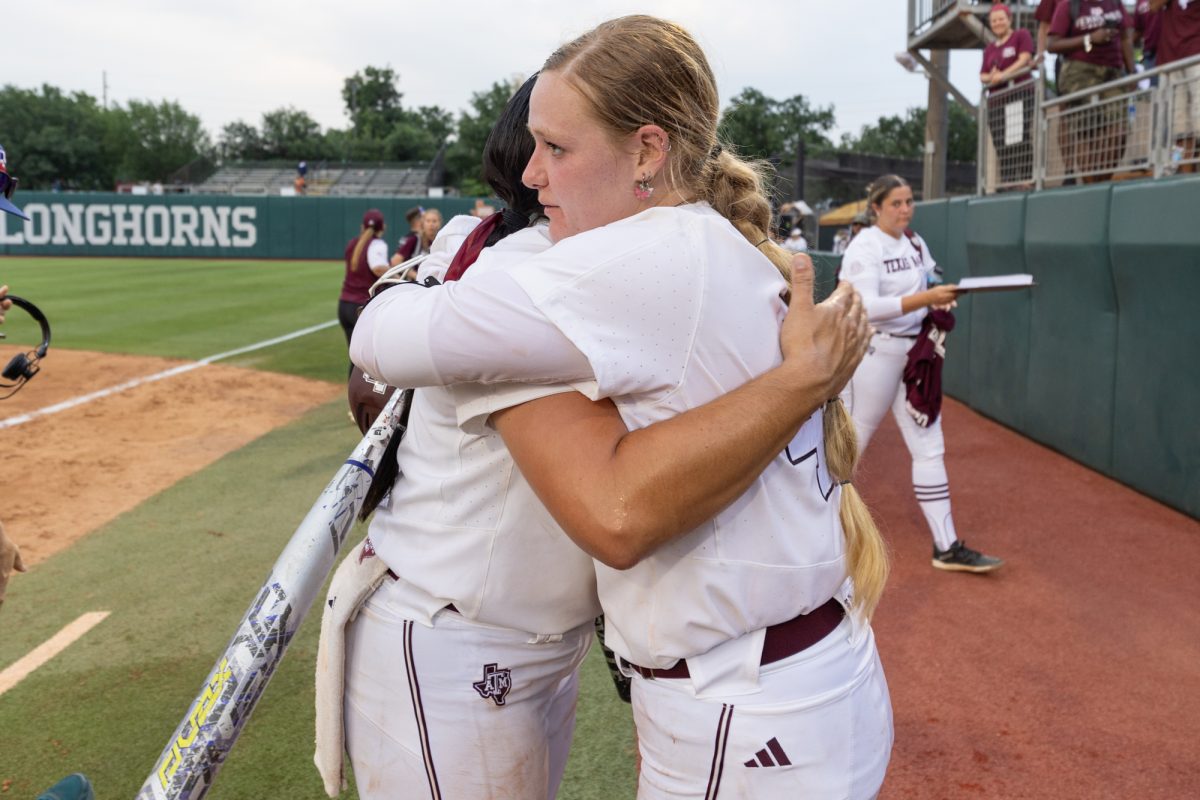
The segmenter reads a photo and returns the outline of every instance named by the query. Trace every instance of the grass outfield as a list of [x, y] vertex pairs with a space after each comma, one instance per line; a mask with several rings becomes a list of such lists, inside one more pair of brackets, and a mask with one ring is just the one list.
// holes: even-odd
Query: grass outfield
[[[339, 261], [231, 261], [192, 259], [87, 259], [10, 257], [0, 260], [0, 284], [8, 283], [11, 292], [36, 303], [51, 321], [54, 347], [199, 359], [336, 319], [336, 309], [343, 268]], [[344, 335], [337, 326], [269, 349], [227, 359], [223, 363], [341, 382], [346, 369]], [[8, 324], [26, 326], [26, 316], [14, 310]], [[14, 331], [9, 340], [22, 341]], [[50, 368], [53, 348], [45, 366]]]
[[[287, 539], [357, 439], [337, 401], [263, 437], [161, 493], [13, 582], [0, 615], [0, 669], [7, 667], [85, 611], [111, 610], [111, 617], [0, 698], [0, 797], [29, 798], [65, 774], [79, 770], [91, 776], [101, 800], [135, 795]], [[6, 258], [0, 264], [0, 282], [43, 307], [53, 324], [55, 347], [198, 359], [333, 319], [341, 269], [333, 262], [261, 262]], [[315, 610], [306, 620], [210, 794], [213, 798], [324, 797], [312, 762], [312, 675], [319, 615]], [[617, 699], [597, 647], [585, 663], [575, 744], [560, 798], [633, 797], [635, 782], [630, 711]], [[335, 327], [228, 362], [340, 382], [346, 366], [342, 333]], [[5, 327], [20, 341], [16, 311]], [[53, 369], [53, 347], [44, 368]]]

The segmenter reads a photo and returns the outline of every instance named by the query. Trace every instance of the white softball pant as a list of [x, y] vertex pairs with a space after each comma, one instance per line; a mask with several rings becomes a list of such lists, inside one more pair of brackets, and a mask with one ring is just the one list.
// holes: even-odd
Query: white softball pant
[[870, 800], [880, 791], [893, 743], [892, 711], [886, 681], [870, 628], [852, 640], [853, 623], [847, 618], [823, 640], [793, 656], [761, 668], [758, 694], [697, 699], [689, 679], [652, 679], [634, 674], [632, 700], [642, 762], [637, 800], [747, 798], [763, 800]]
[[876, 333], [873, 337], [867, 354], [841, 395], [855, 423], [860, 456], [890, 408], [912, 458], [912, 481], [914, 493], [929, 525], [936, 546], [942, 550], [948, 549], [957, 538], [951, 511], [948, 478], [944, 461], [945, 449], [941, 416], [927, 427], [920, 427], [907, 412], [903, 373], [909, 349], [915, 340]]
[[592, 640], [592, 621], [550, 641], [521, 632], [474, 622], [448, 609], [436, 614], [431, 628], [408, 619], [389, 602], [390, 580], [385, 580], [348, 628], [346, 650], [345, 732], [359, 796], [365, 800], [431, 799], [553, 800], [562, 777], [573, 732], [578, 681], [577, 670]]

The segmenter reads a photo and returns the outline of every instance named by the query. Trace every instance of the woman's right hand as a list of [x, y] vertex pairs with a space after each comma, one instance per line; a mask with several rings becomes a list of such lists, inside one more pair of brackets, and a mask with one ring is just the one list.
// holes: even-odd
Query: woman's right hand
[[934, 307], [943, 307], [952, 306], [955, 302], [959, 292], [956, 284], [940, 284], [930, 288], [924, 293], [926, 296], [924, 305]]
[[796, 254], [792, 261], [793, 278], [790, 306], [781, 330], [780, 341], [785, 367], [796, 368], [798, 376], [815, 386], [822, 385], [827, 398], [834, 398], [849, 380], [864, 356], [870, 340], [871, 330], [860, 296], [851, 284], [842, 281], [828, 299], [819, 304], [813, 302], [814, 272], [811, 259], [803, 254]]

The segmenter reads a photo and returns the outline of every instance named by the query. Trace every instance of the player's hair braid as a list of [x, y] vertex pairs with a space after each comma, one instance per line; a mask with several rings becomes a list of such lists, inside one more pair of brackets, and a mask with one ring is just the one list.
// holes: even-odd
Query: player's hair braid
[[[687, 31], [673, 23], [645, 15], [632, 15], [605, 22], [555, 51], [542, 69], [558, 73], [583, 95], [596, 119], [617, 142], [645, 125], [656, 124], [667, 133], [670, 147], [666, 173], [667, 184], [685, 197], [703, 200], [726, 218], [791, 282], [791, 255], [769, 239], [772, 212], [764, 181], [770, 165], [743, 160], [718, 139], [719, 104], [716, 83], [703, 51]], [[868, 618], [880, 598], [888, 573], [886, 548], [870, 513], [849, 481], [858, 457], [854, 425], [840, 400], [833, 400], [824, 409], [824, 438], [827, 462], [831, 473], [842, 483], [840, 517], [846, 541], [848, 571], [856, 587], [855, 609]]]
[[365, 247], [373, 239], [382, 234], [382, 231], [376, 231], [373, 227], [365, 226], [358, 239], [352, 254], [349, 269], [353, 272], [357, 270], [360, 264]]
[[846, 542], [847, 570], [854, 583], [854, 601], [852, 610], [866, 619], [870, 618], [881, 597], [890, 569], [888, 549], [869, 510], [851, 481], [858, 459], [858, 443], [854, 422], [839, 397], [826, 403], [823, 416], [823, 436], [827, 468], [832, 478], [842, 484], [839, 514]]

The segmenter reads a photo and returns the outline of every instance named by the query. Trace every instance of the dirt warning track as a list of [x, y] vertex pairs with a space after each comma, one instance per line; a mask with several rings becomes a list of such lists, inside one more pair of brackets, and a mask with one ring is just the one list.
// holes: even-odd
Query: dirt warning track
[[958, 534], [970, 545], [1006, 559], [1008, 564], [992, 575], [949, 574], [930, 567], [931, 540], [910, 489], [910, 460], [893, 422], [885, 425], [870, 444], [856, 481], [881, 523], [894, 554], [894, 573], [878, 612], [875, 629], [894, 704], [896, 744], [881, 798], [1002, 798], [1114, 800], [1194, 797], [1200, 780], [1200, 524], [948, 400], [945, 415], [948, 467]]

